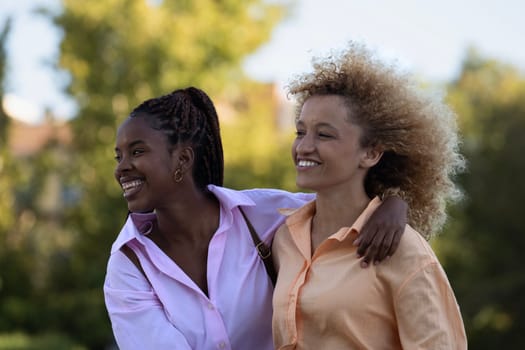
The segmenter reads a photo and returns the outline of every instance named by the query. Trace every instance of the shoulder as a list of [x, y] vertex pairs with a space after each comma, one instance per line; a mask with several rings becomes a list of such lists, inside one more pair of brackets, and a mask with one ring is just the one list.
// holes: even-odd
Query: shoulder
[[408, 224], [402, 237], [397, 250], [389, 260], [378, 265], [378, 273], [388, 277], [394, 285], [400, 287], [423, 270], [427, 268], [440, 268], [439, 261], [428, 242], [415, 230], [411, 227]]
[[272, 247], [274, 247], [278, 248], [282, 245], [286, 244], [287, 241], [291, 239], [289, 229], [286, 223], [282, 223], [279, 227], [276, 232], [274, 240]]
[[398, 251], [394, 255], [399, 255], [397, 260], [402, 260], [406, 262], [407, 258], [410, 263], [415, 263], [434, 262], [438, 260], [430, 245], [421, 234], [411, 227], [412, 226], [407, 225], [404, 233], [402, 237], [400, 242]]
[[114, 253], [119, 251], [121, 247], [134, 238], [136, 238], [138, 234], [138, 230], [133, 220], [131, 215], [128, 216], [117, 237], [112, 245], [111, 250], [112, 256]]
[[107, 268], [105, 282], [105, 287], [109, 287], [114, 289], [125, 290], [143, 289], [148, 290], [150, 287], [143, 274], [125, 254], [119, 249], [111, 254], [107, 264]]
[[278, 272], [281, 264], [281, 261], [287, 253], [287, 251], [293, 243], [289, 230], [286, 224], [281, 224], [277, 230], [273, 241], [271, 245], [274, 264]]

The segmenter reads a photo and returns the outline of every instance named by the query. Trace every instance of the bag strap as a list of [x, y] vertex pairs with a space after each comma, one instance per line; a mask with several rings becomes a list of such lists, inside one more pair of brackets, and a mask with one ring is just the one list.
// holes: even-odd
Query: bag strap
[[263, 261], [266, 269], [267, 273], [271, 280], [273, 285], [275, 285], [277, 278], [277, 274], [275, 270], [271, 256], [271, 249], [260, 239], [253, 226], [240, 206], [239, 209], [248, 227], [254, 244], [258, 252], [258, 254]]
[[[260, 239], [253, 226], [240, 206], [239, 209], [248, 227], [254, 244], [258, 252], [259, 257], [263, 260], [264, 265], [268, 275], [273, 285], [275, 285], [277, 278], [277, 274], [275, 270], [271, 256], [271, 249]], [[143, 275], [149, 281], [143, 269], [137, 256], [133, 250], [127, 245], [122, 245], [121, 250]]]
[[136, 267], [141, 272], [151, 285], [151, 283], [148, 278], [144, 271], [136, 254], [129, 246], [125, 244], [121, 248], [121, 250]]

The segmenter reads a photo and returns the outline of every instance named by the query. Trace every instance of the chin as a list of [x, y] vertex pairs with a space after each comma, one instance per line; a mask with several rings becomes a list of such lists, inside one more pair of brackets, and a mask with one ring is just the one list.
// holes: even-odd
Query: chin
[[311, 183], [305, 181], [301, 181], [297, 180], [296, 182], [296, 186], [301, 189], [306, 190], [315, 191], [315, 189], [316, 187]]
[[153, 210], [155, 209], [148, 207], [150, 206], [139, 205], [135, 203], [128, 203], [128, 209], [130, 212], [137, 213], [147, 213], [155, 211]]

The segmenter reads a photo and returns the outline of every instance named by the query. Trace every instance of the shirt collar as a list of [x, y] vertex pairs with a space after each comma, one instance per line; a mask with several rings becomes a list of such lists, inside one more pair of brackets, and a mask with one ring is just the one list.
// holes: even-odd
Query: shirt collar
[[241, 206], [255, 206], [255, 202], [249, 197], [241, 191], [239, 191], [223, 187], [212, 185], [208, 185], [208, 190], [212, 192], [218, 199], [222, 206], [224, 210], [231, 211], [234, 207]]
[[337, 235], [341, 234], [341, 240], [345, 239], [348, 234], [352, 231], [359, 235], [363, 227], [370, 217], [375, 211], [380, 204], [382, 203], [379, 197], [374, 197], [369, 203], [365, 209], [356, 220], [350, 228], [350, 230], [347, 229], [346, 232], [341, 232], [344, 228], [338, 231]]
[[[359, 234], [365, 224], [373, 213], [381, 203], [380, 197], [374, 197], [369, 203], [365, 209], [356, 220], [351, 227], [341, 227], [332, 237], [342, 241], [351, 233]], [[314, 200], [297, 209], [280, 209], [281, 214], [287, 216], [286, 225], [289, 227], [302, 223], [311, 218], [315, 215], [315, 205], [316, 201]]]
[[[150, 234], [157, 217], [153, 211], [148, 213], [130, 213], [125, 223], [111, 249], [111, 253], [115, 252], [131, 240], [136, 239], [143, 244], [144, 235]], [[213, 185], [208, 185], [208, 190], [212, 192], [218, 199], [223, 210], [228, 213], [235, 207], [240, 206], [254, 206], [255, 204], [253, 200], [242, 192], [226, 188]]]

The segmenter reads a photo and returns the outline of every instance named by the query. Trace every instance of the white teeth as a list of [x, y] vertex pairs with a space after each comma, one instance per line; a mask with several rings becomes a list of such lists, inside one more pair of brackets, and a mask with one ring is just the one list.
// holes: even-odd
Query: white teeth
[[122, 183], [122, 187], [125, 191], [135, 187], [139, 186], [144, 182], [141, 180], [135, 180], [133, 181]]
[[318, 163], [316, 162], [305, 160], [301, 160], [299, 161], [298, 162], [298, 166], [303, 167], [310, 167], [318, 165]]

